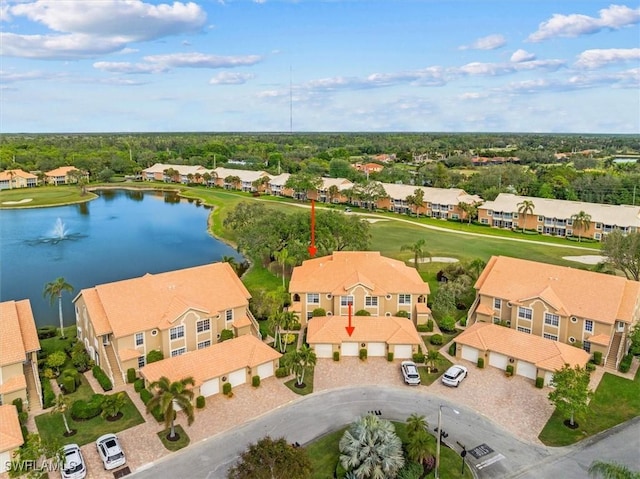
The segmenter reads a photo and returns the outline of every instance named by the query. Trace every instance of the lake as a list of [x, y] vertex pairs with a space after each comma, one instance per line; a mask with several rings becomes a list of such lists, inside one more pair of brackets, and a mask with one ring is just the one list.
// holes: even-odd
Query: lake
[[58, 325], [57, 302], [53, 305], [42, 295], [45, 284], [61, 276], [75, 288], [73, 294], [63, 293], [63, 309], [66, 325], [75, 324], [72, 301], [81, 289], [105, 283], [141, 276], [147, 273], [159, 273], [219, 261], [224, 256], [232, 256], [240, 261], [244, 260], [233, 248], [214, 238], [207, 232], [207, 221], [211, 210], [198, 202], [182, 199], [172, 192], [113, 190], [97, 191], [99, 198], [83, 204], [46, 208], [0, 210], [0, 301], [30, 299], [37, 326]]

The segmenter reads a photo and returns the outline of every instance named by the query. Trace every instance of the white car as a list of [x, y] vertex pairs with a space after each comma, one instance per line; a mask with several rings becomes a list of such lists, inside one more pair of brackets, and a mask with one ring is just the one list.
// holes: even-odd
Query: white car
[[109, 470], [114, 469], [123, 465], [126, 463], [126, 459], [117, 437], [115, 434], [105, 434], [97, 439], [96, 446], [99, 454], [103, 462], [104, 469]]
[[409, 385], [420, 385], [421, 382], [419, 373], [416, 364], [412, 361], [403, 361], [401, 364], [401, 369], [405, 383]]
[[62, 479], [83, 479], [86, 477], [87, 471], [84, 459], [82, 455], [80, 447], [76, 444], [68, 444], [63, 447], [64, 460], [61, 471], [61, 475]]
[[467, 376], [468, 372], [466, 367], [458, 365], [454, 365], [447, 370], [442, 377], [442, 383], [448, 386], [458, 387], [461, 382]]

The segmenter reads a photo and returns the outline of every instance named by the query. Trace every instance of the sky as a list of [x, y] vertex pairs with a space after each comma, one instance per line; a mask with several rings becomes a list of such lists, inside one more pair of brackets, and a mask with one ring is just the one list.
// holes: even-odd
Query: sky
[[149, 0], [0, 0], [0, 133], [91, 132], [326, 132], [514, 132], [640, 134], [640, 9], [638, 1], [614, 3], [591, 0], [206, 0], [183, 1]]

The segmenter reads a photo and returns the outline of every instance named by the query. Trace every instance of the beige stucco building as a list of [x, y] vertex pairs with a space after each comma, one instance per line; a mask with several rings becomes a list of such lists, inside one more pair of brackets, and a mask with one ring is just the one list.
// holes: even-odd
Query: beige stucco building
[[17, 409], [13, 404], [2, 404], [0, 407], [0, 474], [5, 473], [13, 456], [14, 451], [20, 447], [24, 442]]
[[38, 186], [38, 177], [31, 173], [26, 172], [20, 169], [11, 169], [0, 172], [0, 190], [9, 189], [33, 187]]

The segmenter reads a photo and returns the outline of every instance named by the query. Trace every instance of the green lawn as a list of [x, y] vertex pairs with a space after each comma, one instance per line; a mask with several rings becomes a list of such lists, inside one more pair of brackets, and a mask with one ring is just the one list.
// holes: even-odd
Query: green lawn
[[60, 414], [45, 413], [34, 418], [40, 435], [45, 442], [57, 441], [63, 445], [72, 443], [76, 443], [82, 446], [94, 441], [103, 434], [110, 433], [115, 433], [135, 426], [144, 422], [143, 418], [127, 394], [127, 400], [125, 406], [122, 411], [124, 415], [121, 419], [111, 422], [104, 419], [100, 416], [84, 421], [74, 421], [68, 412], [67, 417], [70, 429], [77, 430], [76, 434], [70, 437], [64, 437], [65, 430], [63, 420]]
[[285, 382], [285, 386], [286, 386], [290, 389], [297, 394], [301, 395], [305, 395], [309, 394], [313, 392], [313, 385], [314, 371], [313, 369], [310, 371], [305, 373], [304, 379], [303, 383], [305, 384], [305, 388], [296, 388], [296, 380], [295, 378]]
[[75, 325], [64, 328], [65, 339], [61, 339], [59, 335], [59, 329], [57, 329], [58, 332], [56, 336], [49, 338], [40, 340], [41, 352], [42, 356], [47, 356], [53, 352], [58, 351], [65, 351], [65, 349], [71, 347], [75, 343], [77, 334], [77, 329]]
[[437, 372], [427, 373], [427, 366], [418, 366], [418, 370], [420, 374], [421, 382], [422, 385], [427, 386], [431, 384], [437, 380], [452, 364], [448, 359], [441, 355], [436, 364]]
[[[80, 188], [73, 186], [44, 186], [35, 188], [23, 188], [8, 190], [4, 190], [0, 192], [0, 208], [15, 207], [15, 206], [26, 207], [36, 207], [57, 206], [63, 204], [68, 204], [88, 201], [97, 197], [94, 193], [89, 192], [82, 196]], [[31, 201], [23, 203], [17, 205], [7, 204], [7, 202], [26, 200], [30, 199]]]
[[175, 441], [171, 441], [167, 438], [170, 432], [170, 429], [166, 429], [157, 433], [159, 438], [167, 450], [176, 451], [185, 447], [189, 445], [190, 439], [187, 434], [184, 430], [180, 425], [175, 425], [175, 432], [179, 435], [179, 439]]
[[584, 418], [577, 417], [579, 428], [572, 430], [563, 425], [563, 421], [568, 418], [563, 417], [555, 411], [539, 435], [539, 439], [548, 446], [562, 446], [569, 445], [622, 423], [640, 415], [640, 368], [633, 381], [609, 373], [605, 373], [589, 405], [589, 409]]

